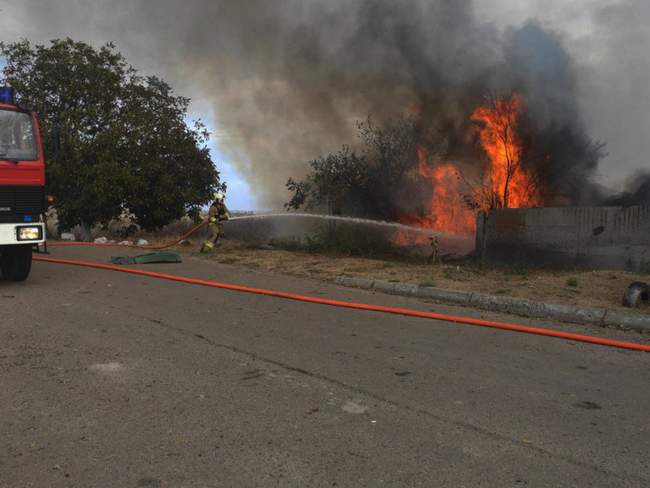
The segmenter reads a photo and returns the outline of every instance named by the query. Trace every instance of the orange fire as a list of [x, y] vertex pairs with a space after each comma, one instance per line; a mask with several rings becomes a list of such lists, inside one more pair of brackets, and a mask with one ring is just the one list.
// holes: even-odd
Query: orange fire
[[475, 227], [475, 218], [472, 212], [463, 201], [460, 180], [460, 173], [455, 165], [448, 163], [433, 166], [429, 164], [426, 150], [422, 146], [418, 150], [419, 165], [418, 170], [420, 175], [430, 180], [432, 185], [432, 194], [430, 204], [432, 218], [429, 219], [430, 225], [426, 226], [434, 230], [455, 234], [468, 234], [473, 232]]
[[486, 207], [518, 208], [540, 206], [542, 201], [539, 191], [531, 177], [522, 169], [522, 145], [517, 131], [519, 118], [523, 103], [520, 95], [514, 94], [510, 99], [494, 99], [489, 106], [477, 108], [472, 115], [471, 119], [482, 124], [479, 133], [481, 145], [489, 159], [489, 166], [484, 177], [483, 188], [488, 194], [488, 202], [484, 202]]
[[[460, 174], [455, 165], [448, 163], [435, 165], [431, 165], [428, 160], [428, 156], [425, 148], [419, 146], [418, 151], [419, 164], [418, 169], [419, 175], [430, 180], [432, 187], [431, 199], [427, 206], [428, 215], [424, 217], [412, 216], [405, 216], [400, 219], [400, 223], [414, 227], [429, 229], [438, 232], [459, 235], [466, 235], [475, 232], [475, 218], [474, 214], [463, 201], [460, 180]], [[396, 244], [402, 246], [428, 243], [429, 239], [426, 234], [401, 231], [395, 237]]]
[[[463, 188], [458, 167], [451, 163], [431, 164], [425, 149], [421, 146], [418, 151], [418, 173], [424, 178], [430, 180], [432, 187], [431, 199], [427, 204], [427, 217], [407, 216], [399, 220], [403, 224], [431, 229], [435, 231], [459, 235], [474, 234], [476, 224], [475, 213], [466, 203], [464, 196], [468, 196], [484, 210], [502, 207], [515, 208], [541, 206], [542, 199], [533, 179], [522, 167], [522, 144], [517, 132], [519, 119], [523, 103], [521, 96], [516, 94], [508, 99], [495, 99], [487, 106], [477, 108], [470, 118], [481, 125], [476, 128], [481, 146], [488, 158], [488, 164], [479, 189]], [[396, 236], [396, 241], [399, 245], [422, 244], [427, 241], [426, 236], [408, 236], [403, 231]]]

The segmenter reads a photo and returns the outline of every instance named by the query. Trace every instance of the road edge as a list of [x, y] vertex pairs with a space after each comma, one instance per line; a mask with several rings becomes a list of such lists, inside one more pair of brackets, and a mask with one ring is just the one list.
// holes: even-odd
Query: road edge
[[450, 305], [461, 305], [483, 310], [506, 313], [526, 317], [552, 319], [560, 321], [585, 325], [594, 325], [602, 327], [613, 327], [646, 332], [650, 332], [650, 317], [623, 313], [617, 310], [579, 307], [562, 304], [554, 304], [516, 298], [461, 291], [449, 290], [403, 283], [344, 276], [338, 276], [335, 280], [336, 284], [348, 287], [356, 288], [409, 297], [423, 298]]

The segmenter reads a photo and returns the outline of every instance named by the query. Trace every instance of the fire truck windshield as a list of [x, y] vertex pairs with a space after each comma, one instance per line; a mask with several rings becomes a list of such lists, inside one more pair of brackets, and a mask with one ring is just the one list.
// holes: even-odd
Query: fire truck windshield
[[11, 110], [0, 110], [0, 160], [21, 161], [38, 160], [38, 154], [33, 123], [30, 114]]

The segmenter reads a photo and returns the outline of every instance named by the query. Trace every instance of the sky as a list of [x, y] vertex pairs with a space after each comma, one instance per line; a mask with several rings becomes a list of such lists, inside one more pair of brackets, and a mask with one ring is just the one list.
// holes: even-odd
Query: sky
[[228, 157], [219, 150], [219, 144], [227, 137], [218, 128], [214, 118], [214, 111], [204, 109], [209, 105], [205, 100], [195, 99], [191, 102], [189, 117], [191, 119], [201, 119], [209, 129], [211, 133], [209, 144], [212, 159], [220, 173], [221, 180], [227, 182], [227, 194], [228, 200], [227, 204], [230, 210], [235, 211], [265, 210], [256, 201], [252, 190], [235, 166], [228, 161]]
[[[272, 25], [256, 22], [258, 12], [246, 12], [245, 8], [254, 2], [186, 0], [184, 9], [171, 12], [179, 4], [170, 0], [47, 0], [0, 0], [0, 40], [11, 41], [24, 37], [36, 43], [67, 36], [97, 45], [111, 40], [133, 65], [144, 73], [158, 74], [173, 84], [178, 93], [193, 99], [190, 115], [205, 121], [212, 132], [211, 148], [214, 161], [228, 185], [229, 207], [243, 210], [262, 209], [266, 204], [257, 178], [264, 167], [264, 145], [253, 155], [241, 150], [237, 134], [228, 129], [226, 122], [232, 114], [213, 100], [211, 91], [220, 89], [222, 72], [206, 67], [200, 84], [178, 67], [178, 58], [166, 54], [164, 50], [176, 44], [201, 50], [206, 47], [195, 43], [206, 43], [218, 59], [222, 49], [230, 49], [232, 44], [248, 44], [255, 29], [273, 29]], [[473, 7], [478, 19], [503, 31], [520, 26], [532, 18], [558, 34], [579, 67], [580, 102], [589, 133], [596, 139], [606, 141], [608, 155], [600, 165], [599, 181], [614, 189], [620, 189], [627, 178], [636, 170], [650, 167], [647, 156], [650, 152], [650, 63], [647, 52], [650, 41], [650, 1], [644, 0], [474, 0]], [[219, 19], [214, 19], [214, 30], [222, 29], [226, 33], [216, 42], [209, 31], [212, 19], [200, 19], [197, 6], [205, 6], [219, 3], [223, 11], [251, 16], [250, 32], [235, 27], [248, 24], [241, 21], [220, 23]], [[305, 11], [286, 23], [299, 23], [316, 4], [326, 11], [347, 0], [304, 0]], [[263, 22], [282, 14], [279, 0], [262, 3], [268, 10]], [[259, 59], [244, 68], [251, 71], [245, 82], [253, 85], [259, 82], [254, 71], [261, 64]], [[284, 140], [277, 144], [290, 157], [300, 158]], [[281, 83], [272, 83], [267, 89], [286, 97]], [[270, 46], [252, 46], [267, 56], [274, 56]], [[302, 137], [309, 139], [309, 132], [315, 130], [306, 120]], [[151, 13], [140, 18], [136, 14], [146, 10]], [[164, 26], [186, 26], [176, 31]], [[296, 135], [279, 133], [289, 140]], [[156, 30], [154, 40], [150, 34], [153, 25]], [[236, 10], [234, 5], [243, 5], [244, 10]], [[274, 124], [272, 111], [268, 123]], [[271, 110], [283, 110], [280, 104]], [[272, 191], [283, 192], [277, 185]], [[204, 81], [213, 77], [214, 84]], [[172, 6], [167, 13], [164, 5]], [[368, 0], [356, 0], [357, 5]], [[203, 69], [199, 63], [193, 69]], [[310, 38], [308, 29], [303, 36]], [[292, 117], [296, 114], [277, 114]]]
[[[218, 134], [212, 133], [209, 145], [212, 159], [220, 174], [220, 180], [227, 182], [227, 204], [230, 210], [237, 211], [266, 210], [263, 206], [258, 205], [253, 192], [243, 176], [241, 175], [236, 166], [230, 163], [227, 156], [220, 151], [217, 145]], [[214, 131], [214, 125], [210, 123], [211, 116], [206, 114], [201, 115], [198, 109], [190, 113], [190, 118], [201, 118], [206, 124], [210, 130]]]

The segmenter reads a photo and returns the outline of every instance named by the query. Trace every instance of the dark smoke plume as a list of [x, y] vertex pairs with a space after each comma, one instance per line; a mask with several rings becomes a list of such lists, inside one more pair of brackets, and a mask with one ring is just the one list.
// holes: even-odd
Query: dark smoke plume
[[[301, 176], [308, 160], [353, 141], [354, 122], [371, 114], [378, 124], [416, 109], [425, 124], [445, 128], [452, 138], [461, 139], [470, 114], [489, 92], [507, 96], [516, 90], [525, 97], [531, 149], [548, 167], [541, 172], [549, 182], [550, 198], [578, 203], [589, 199], [588, 183], [596, 168], [598, 156], [590, 149], [577, 105], [578, 97], [573, 63], [558, 39], [533, 21], [504, 35], [475, 18], [471, 0], [412, 1], [406, 4], [388, 0], [307, 2], [301, 0], [229, 2], [188, 2], [180, 12], [176, 1], [166, 0], [139, 3], [139, 19], [147, 21], [149, 30], [163, 39], [158, 47], [212, 97], [219, 126], [228, 134], [222, 145], [241, 166], [247, 177], [266, 202], [276, 206], [287, 199], [282, 187], [288, 176]], [[586, 191], [576, 195], [576, 187]]]
[[600, 195], [591, 183], [602, 152], [588, 137], [581, 112], [578, 69], [559, 36], [535, 21], [502, 32], [476, 16], [472, 0], [414, 0], [406, 3], [389, 0], [245, 0], [185, 0], [97, 1], [92, 7], [70, 0], [55, 2], [67, 8], [42, 7], [42, 1], [25, 0], [20, 4], [32, 26], [62, 25], [62, 31], [84, 32], [80, 25], [87, 25], [93, 39], [112, 40], [136, 54], [134, 62], [171, 77], [180, 90], [198, 87], [214, 110], [221, 148], [239, 168], [263, 204], [278, 207], [288, 199], [283, 185], [289, 176], [300, 177], [307, 169], [307, 161], [355, 141], [355, 122], [371, 115], [378, 125], [415, 111], [428, 126], [444, 129], [459, 154], [467, 131], [469, 116], [488, 94], [507, 96], [516, 91], [524, 96], [526, 107], [522, 130], [528, 164], [539, 170], [549, 204], [594, 204]]
[[650, 206], [650, 172], [646, 171], [639, 171], [628, 179], [626, 191], [614, 196], [605, 199], [604, 204], [610, 206], [621, 206], [625, 207], [639, 205]]

